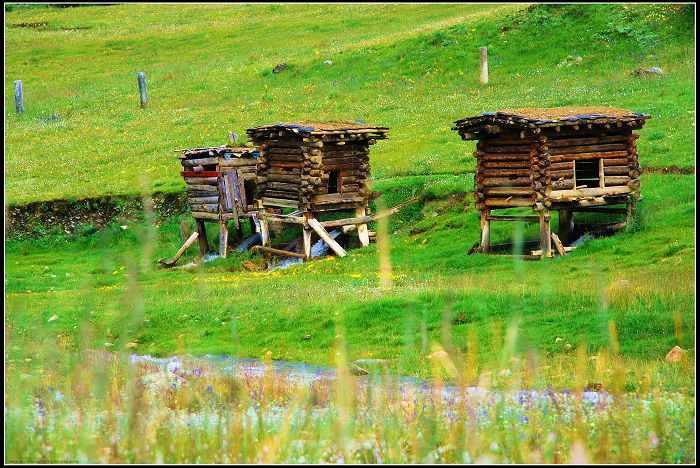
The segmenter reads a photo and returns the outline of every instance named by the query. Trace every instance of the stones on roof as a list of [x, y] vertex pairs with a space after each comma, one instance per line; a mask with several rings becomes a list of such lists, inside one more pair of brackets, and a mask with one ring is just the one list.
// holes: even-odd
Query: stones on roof
[[388, 127], [374, 126], [363, 124], [340, 122], [323, 123], [313, 122], [289, 122], [287, 123], [277, 123], [250, 128], [246, 131], [251, 137], [264, 136], [268, 136], [276, 132], [283, 132], [287, 131], [305, 136], [316, 136], [327, 137], [352, 135], [352, 139], [387, 139]]

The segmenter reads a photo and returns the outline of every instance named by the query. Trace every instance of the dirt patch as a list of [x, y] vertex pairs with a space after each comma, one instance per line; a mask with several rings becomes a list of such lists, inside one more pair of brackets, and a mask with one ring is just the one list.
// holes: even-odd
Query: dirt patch
[[645, 167], [641, 169], [643, 174], [649, 173], [672, 174], [684, 174], [686, 175], [691, 174], [695, 174], [695, 166], [687, 167], [679, 167], [675, 165], [665, 167]]
[[[70, 201], [72, 200], [59, 200], [33, 203], [6, 207], [6, 238], [35, 237], [58, 230], [70, 234], [86, 229], [99, 229], [122, 220], [132, 220], [142, 219], [144, 215], [144, 199], [139, 196], [111, 196]], [[162, 219], [187, 212], [186, 196], [184, 192], [158, 193], [152, 195], [154, 216]]]

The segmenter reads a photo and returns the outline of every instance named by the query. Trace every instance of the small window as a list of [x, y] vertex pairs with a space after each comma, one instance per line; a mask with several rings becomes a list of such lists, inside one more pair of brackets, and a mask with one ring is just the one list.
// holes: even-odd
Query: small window
[[329, 170], [328, 184], [328, 188], [327, 193], [330, 194], [334, 193], [338, 193], [339, 171], [337, 170], [331, 170], [330, 172]]
[[256, 196], [256, 183], [255, 179], [250, 178], [248, 179], [244, 179], [244, 192], [245, 199], [247, 204], [252, 204]]
[[578, 160], [574, 161], [575, 187], [585, 186], [587, 188], [596, 188], [601, 186], [600, 181], [600, 161], [595, 159], [593, 160]]

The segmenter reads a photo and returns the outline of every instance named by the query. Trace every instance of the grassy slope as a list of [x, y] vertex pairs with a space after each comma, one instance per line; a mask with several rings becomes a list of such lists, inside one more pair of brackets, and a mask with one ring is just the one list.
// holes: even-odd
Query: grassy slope
[[[472, 170], [471, 148], [450, 131], [452, 121], [470, 114], [503, 107], [602, 104], [625, 107], [653, 114], [639, 145], [642, 165], [694, 165], [693, 108], [694, 45], [688, 15], [668, 15], [669, 7], [638, 7], [606, 6], [541, 8], [520, 16], [520, 24], [504, 15], [522, 7], [485, 5], [317, 5], [304, 7], [271, 5], [191, 6], [126, 5], [100, 8], [19, 10], [6, 15], [6, 197], [9, 203], [119, 193], [138, 193], [140, 189], [177, 190], [182, 186], [172, 149], [225, 142], [228, 131], [279, 120], [316, 119], [363, 119], [392, 127], [391, 139], [376, 146], [372, 161], [375, 177]], [[478, 87], [478, 46], [489, 45], [491, 81], [487, 88]], [[135, 72], [146, 71], [152, 106], [147, 110], [137, 109]], [[27, 112], [21, 116], [14, 115], [12, 82], [24, 79]], [[634, 68], [659, 64], [668, 74], [662, 79], [641, 79], [629, 75]], [[14, 28], [7, 25], [46, 21], [45, 29]], [[570, 55], [584, 58], [580, 65], [556, 67]], [[289, 63], [289, 70], [275, 75], [270, 69], [279, 62]], [[59, 121], [45, 120], [54, 113]]]
[[[420, 176], [377, 180], [389, 206], [417, 192], [425, 194], [422, 203], [407, 208], [391, 221], [394, 287], [386, 292], [379, 288], [376, 247], [355, 251], [346, 259], [328, 259], [274, 273], [240, 272], [241, 257], [233, 256], [194, 273], [143, 269], [177, 249], [177, 220], [170, 219], [151, 233], [144, 223], [103, 231], [77, 239], [58, 237], [7, 244], [6, 323], [14, 337], [31, 342], [38, 336], [122, 345], [137, 339], [139, 353], [234, 352], [255, 357], [271, 349], [274, 358], [330, 363], [329, 349], [338, 325], [344, 330], [351, 357], [396, 357], [407, 372], [425, 373], [430, 343], [452, 341], [463, 352], [471, 332], [479, 343], [480, 362], [497, 362], [506, 326], [516, 319], [521, 334], [516, 346], [567, 361], [566, 343], [587, 346], [592, 354], [609, 347], [609, 319], [616, 322], [621, 351], [636, 378], [650, 365], [670, 384], [689, 384], [659, 361], [674, 343], [694, 350], [694, 176], [644, 175], [639, 229], [617, 237], [592, 241], [566, 258], [542, 263], [514, 263], [512, 259], [464, 255], [478, 234], [478, 216], [466, 191], [472, 187], [472, 175]], [[78, 116], [98, 118], [105, 140], [87, 131], [76, 137], [74, 117], [49, 127], [35, 123], [40, 111], [8, 119], [9, 166], [18, 165], [11, 148], [37, 148], [33, 127], [48, 145], [76, 148], [86, 139], [106, 149], [98, 156], [108, 169], [95, 181], [46, 177], [56, 194], [74, 195], [136, 189], [135, 167], [111, 160], [107, 148], [121, 147], [120, 154], [129, 161], [145, 160], [165, 185], [176, 177], [174, 163], [162, 164], [171, 148], [220, 141], [228, 128], [297, 116], [359, 117], [393, 126], [393, 139], [377, 144], [373, 170], [381, 176], [418, 171], [460, 171], [472, 164], [461, 141], [447, 129], [452, 118], [500, 106], [598, 103], [626, 106], [655, 114], [640, 143], [645, 164], [692, 164], [692, 42], [673, 20], [658, 32], [666, 47], [657, 51], [657, 60], [670, 74], [662, 80], [630, 79], [626, 71], [639, 65], [639, 37], [618, 37], [608, 49], [601, 43], [586, 50], [572, 48], [587, 31], [617, 20], [612, 7], [598, 6], [579, 17], [567, 9], [537, 9], [527, 22], [501, 35], [495, 33], [499, 18], [474, 19], [440, 32], [395, 37], [370, 48], [351, 46], [347, 54], [289, 59], [292, 49], [260, 64], [252, 59], [243, 71], [204, 77], [207, 83], [229, 83], [227, 92], [173, 80], [156, 81], [170, 105], [140, 112], [124, 101], [112, 116], [80, 108], [87, 100], [73, 100]], [[493, 84], [484, 90], [475, 87], [475, 74], [460, 76], [458, 71], [475, 69], [475, 49], [486, 37], [491, 45]], [[401, 31], [444, 20], [456, 13], [425, 15], [433, 6], [402, 10]], [[29, 178], [11, 177], [7, 171], [9, 199], [53, 196], [34, 179], [35, 191], [28, 193]], [[304, 16], [294, 9], [249, 6], [250, 14], [266, 8], [300, 32]], [[126, 16], [121, 22], [123, 41], [162, 30], [156, 25], [135, 30]], [[98, 100], [110, 78], [106, 73], [101, 80], [80, 90]], [[560, 68], [553, 66], [570, 53], [583, 55], [585, 65]], [[233, 114], [228, 93], [244, 93], [244, 114]], [[274, 75], [264, 72], [284, 57], [292, 66], [288, 73]], [[182, 66], [194, 69], [197, 61], [214, 63], [213, 54], [205, 59], [188, 55]], [[172, 19], [173, 23], [206, 41], [209, 35]], [[356, 21], [373, 21], [360, 7], [343, 7], [355, 12]], [[511, 235], [510, 226], [497, 227], [495, 241]], [[544, 44], [535, 51], [530, 38], [537, 29]], [[274, 41], [261, 34], [255, 54]], [[210, 21], [226, 36], [224, 20], [216, 22], [213, 8]], [[150, 126], [148, 136], [133, 137], [145, 122]], [[365, 34], [368, 40], [384, 37], [378, 22], [374, 34]], [[565, 381], [567, 373], [554, 370], [551, 381]], [[520, 77], [499, 80], [499, 68]], [[133, 99], [133, 86], [124, 86], [123, 95]], [[182, 17], [195, 19], [204, 12], [198, 10]], [[327, 56], [335, 62], [331, 68], [321, 65]], [[182, 105], [197, 113], [175, 113]], [[350, 109], [360, 115], [344, 115], [340, 109]], [[74, 15], [96, 15], [82, 9]], [[545, 11], [546, 25], [537, 26]], [[298, 13], [297, 24], [286, 20]], [[411, 13], [417, 22], [408, 28]], [[157, 243], [144, 242], [152, 234]]]

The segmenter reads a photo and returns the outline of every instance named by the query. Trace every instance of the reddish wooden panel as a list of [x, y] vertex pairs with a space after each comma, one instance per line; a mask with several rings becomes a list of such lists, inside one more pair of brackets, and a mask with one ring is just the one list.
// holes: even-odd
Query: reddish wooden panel
[[184, 177], [217, 177], [222, 174], [218, 171], [182, 171], [181, 174]]

